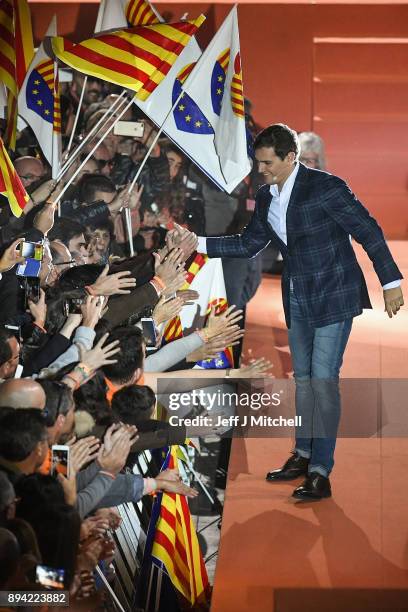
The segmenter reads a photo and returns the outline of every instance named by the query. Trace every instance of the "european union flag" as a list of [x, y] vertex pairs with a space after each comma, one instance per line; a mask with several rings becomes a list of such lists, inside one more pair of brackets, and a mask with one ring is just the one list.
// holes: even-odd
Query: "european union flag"
[[[211, 125], [195, 102], [184, 92], [173, 113], [175, 122], [178, 129], [187, 132], [194, 134], [213, 134], [214, 132]], [[179, 79], [176, 79], [174, 83], [172, 94], [172, 103], [174, 105], [182, 90], [182, 84]]]
[[230, 50], [228, 48], [220, 54], [215, 63], [211, 77], [211, 96], [213, 111], [220, 117], [222, 103], [224, 92], [226, 75], [229, 63], [230, 55]]
[[233, 367], [226, 353], [226, 351], [221, 351], [223, 352], [218, 353], [216, 358], [212, 359], [209, 359], [197, 362], [197, 365], [205, 369], [227, 369]]
[[26, 88], [26, 101], [27, 107], [36, 113], [43, 119], [52, 124], [53, 123], [54, 100], [52, 91], [42, 75], [35, 68], [29, 76]]

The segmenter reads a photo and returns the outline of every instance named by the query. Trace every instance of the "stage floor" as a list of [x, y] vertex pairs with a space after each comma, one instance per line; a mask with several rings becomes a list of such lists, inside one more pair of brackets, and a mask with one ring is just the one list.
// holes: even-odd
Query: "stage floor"
[[[211, 611], [216, 612], [291, 612], [319, 610], [323, 612], [408, 611], [408, 486], [408, 439], [391, 419], [374, 438], [339, 438], [336, 454], [336, 465], [331, 479], [334, 498], [317, 503], [296, 503], [291, 496], [292, 490], [301, 480], [279, 484], [265, 482], [265, 472], [281, 465], [291, 447], [291, 439], [234, 439], [232, 450], [222, 527], [221, 540]], [[391, 321], [383, 310], [382, 291], [370, 262], [362, 250], [356, 248], [367, 282], [374, 309], [356, 318], [345, 355], [342, 378], [392, 379], [393, 390], [398, 390], [398, 379], [408, 378], [408, 295], [405, 308]], [[267, 356], [274, 364], [273, 372], [276, 379], [290, 376], [292, 369], [280, 296], [280, 278], [266, 277], [248, 309], [245, 348], [252, 350], [252, 356]], [[405, 277], [408, 273], [408, 242], [394, 242], [389, 245]], [[397, 410], [406, 410], [407, 398], [404, 392], [399, 399]]]

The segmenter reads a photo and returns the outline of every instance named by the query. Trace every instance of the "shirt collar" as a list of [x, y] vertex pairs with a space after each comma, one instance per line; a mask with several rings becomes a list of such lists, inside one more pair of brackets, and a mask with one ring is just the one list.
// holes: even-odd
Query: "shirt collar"
[[[296, 162], [294, 169], [285, 182], [281, 191], [281, 195], [284, 192], [288, 192], [290, 194], [293, 188], [299, 169], [299, 162]], [[273, 197], [280, 196], [277, 184], [270, 186], [270, 192]]]

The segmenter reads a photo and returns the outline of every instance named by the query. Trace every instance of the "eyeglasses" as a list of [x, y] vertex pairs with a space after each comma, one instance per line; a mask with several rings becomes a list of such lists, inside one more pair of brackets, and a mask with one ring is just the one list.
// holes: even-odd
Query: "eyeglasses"
[[20, 179], [29, 180], [38, 180], [42, 178], [42, 175], [38, 175], [28, 174], [26, 175], [19, 175], [20, 177]]

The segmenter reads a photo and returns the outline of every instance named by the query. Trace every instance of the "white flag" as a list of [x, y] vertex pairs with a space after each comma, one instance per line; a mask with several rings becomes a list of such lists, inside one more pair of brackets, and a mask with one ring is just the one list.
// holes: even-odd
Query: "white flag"
[[[29, 67], [18, 97], [18, 113], [32, 129], [44, 154], [52, 169], [52, 177], [56, 178], [59, 172], [61, 161], [61, 115], [58, 90], [58, 70], [56, 64], [46, 53], [42, 43], [36, 53]], [[57, 36], [56, 18], [54, 15], [45, 36]]]
[[109, 30], [127, 28], [128, 24], [125, 15], [123, 5], [121, 0], [101, 0], [99, 7], [95, 29], [95, 33], [103, 32]]
[[239, 182], [251, 171], [251, 164], [248, 158], [246, 134], [241, 62], [237, 10], [236, 5], [227, 17], [202, 55], [183, 86], [183, 90], [200, 108], [202, 112], [214, 130], [214, 137], [215, 147], [220, 160], [221, 169], [227, 183]]
[[[233, 181], [227, 182], [221, 172], [220, 161], [214, 146], [214, 130], [199, 105], [185, 93], [173, 111], [170, 111], [182, 92], [182, 85], [193, 69], [202, 54], [196, 39], [192, 38], [165, 78], [145, 102], [137, 99], [136, 104], [158, 126], [164, 125], [164, 132], [195, 164], [204, 173], [222, 190], [230, 194], [247, 173], [246, 170]], [[207, 95], [210, 96], [210, 88]]]

